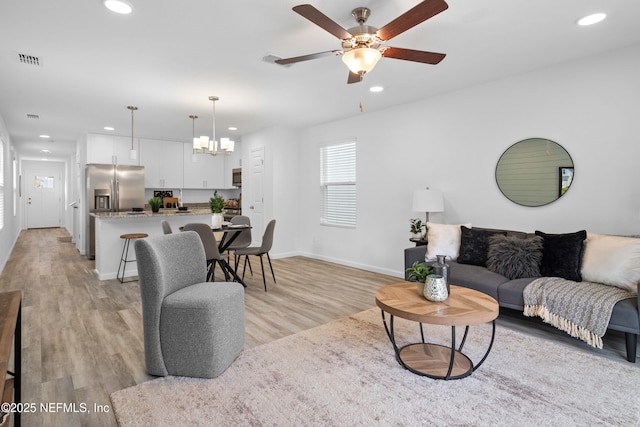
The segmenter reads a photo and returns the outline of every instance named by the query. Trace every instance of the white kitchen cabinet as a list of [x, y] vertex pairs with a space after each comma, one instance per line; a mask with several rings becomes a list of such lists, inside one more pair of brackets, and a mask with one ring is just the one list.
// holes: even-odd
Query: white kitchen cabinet
[[117, 164], [124, 165], [140, 165], [140, 144], [138, 138], [134, 138], [133, 146], [137, 153], [136, 160], [130, 158], [131, 142], [131, 137], [116, 136], [114, 139], [114, 149], [117, 161]]
[[113, 148], [114, 141], [114, 137], [111, 135], [87, 134], [87, 163], [111, 164], [113, 163], [114, 147]]
[[183, 146], [188, 145], [181, 142], [144, 139], [140, 140], [140, 159], [141, 163], [145, 168], [145, 188], [159, 189], [164, 188], [176, 189], [183, 188]]
[[206, 154], [199, 154], [195, 156], [196, 161], [193, 162], [192, 146], [189, 144], [184, 144], [184, 189], [218, 189], [225, 188], [225, 155], [218, 154], [217, 156], [213, 156]]
[[139, 165], [139, 141], [136, 137], [134, 140], [134, 147], [138, 152], [138, 157], [134, 160], [130, 159], [131, 137], [126, 137], [98, 134], [87, 134], [87, 163], [110, 164], [133, 165]]

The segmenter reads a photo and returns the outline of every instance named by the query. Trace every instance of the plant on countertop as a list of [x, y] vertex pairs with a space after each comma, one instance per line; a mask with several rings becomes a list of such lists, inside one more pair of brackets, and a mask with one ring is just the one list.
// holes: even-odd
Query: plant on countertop
[[409, 281], [417, 281], [425, 284], [427, 276], [433, 273], [434, 268], [430, 265], [425, 264], [418, 262], [420, 261], [415, 261], [411, 267], [406, 269], [406, 272], [409, 273], [408, 276]]
[[410, 231], [412, 234], [417, 235], [421, 235], [422, 231], [425, 227], [425, 225], [421, 220], [417, 218], [412, 218], [414, 219], [410, 219], [411, 226]]
[[158, 197], [154, 197], [150, 199], [149, 198], [148, 202], [153, 212], [158, 212], [160, 207], [162, 204], [162, 198]]
[[214, 190], [214, 195], [209, 201], [210, 208], [212, 213], [222, 213], [225, 205], [225, 201], [224, 198], [218, 195], [217, 190]]

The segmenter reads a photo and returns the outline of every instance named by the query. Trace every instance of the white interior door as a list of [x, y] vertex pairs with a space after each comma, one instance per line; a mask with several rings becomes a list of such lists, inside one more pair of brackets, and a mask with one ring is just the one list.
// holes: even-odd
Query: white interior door
[[26, 228], [35, 228], [60, 227], [62, 223], [62, 188], [63, 184], [62, 180], [63, 168], [63, 164], [44, 164], [41, 166], [34, 164], [29, 166], [26, 172], [25, 192], [27, 197], [26, 202]]
[[262, 147], [251, 151], [251, 164], [250, 202], [249, 209], [251, 218], [252, 230], [252, 236], [256, 244], [261, 244], [264, 231], [264, 199], [263, 195], [264, 171], [264, 147]]

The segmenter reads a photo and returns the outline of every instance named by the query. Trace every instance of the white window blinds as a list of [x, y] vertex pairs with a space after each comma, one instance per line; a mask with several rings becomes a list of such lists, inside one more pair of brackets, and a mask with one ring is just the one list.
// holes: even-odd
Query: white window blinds
[[321, 174], [320, 178], [321, 192], [321, 224], [355, 228], [356, 224], [356, 142], [350, 142], [322, 147], [320, 151], [320, 168]]

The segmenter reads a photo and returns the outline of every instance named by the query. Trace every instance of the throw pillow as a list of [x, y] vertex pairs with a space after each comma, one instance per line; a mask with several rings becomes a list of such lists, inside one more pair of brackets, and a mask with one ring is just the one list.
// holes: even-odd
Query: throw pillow
[[542, 260], [543, 240], [540, 236], [533, 236], [525, 238], [505, 235], [494, 235], [489, 238], [489, 244], [487, 256], [487, 269], [504, 276], [511, 280], [526, 277], [540, 277], [540, 265]]
[[489, 246], [489, 238], [494, 235], [507, 235], [507, 231], [499, 231], [471, 228], [461, 226], [461, 239], [459, 255], [457, 261], [458, 263], [476, 265], [485, 267], [487, 262], [487, 254]]
[[456, 260], [458, 256], [460, 247], [461, 233], [460, 229], [461, 225], [471, 227], [471, 224], [441, 224], [427, 222], [427, 249], [425, 257], [425, 261], [431, 261], [436, 260], [436, 255], [446, 255], [448, 260]]
[[627, 237], [604, 235], [588, 233], [582, 263], [581, 273], [583, 280], [614, 286], [634, 292], [637, 290], [637, 284], [640, 280], [640, 239]]
[[543, 238], [543, 254], [541, 268], [541, 275], [548, 277], [558, 277], [579, 282], [583, 280], [580, 273], [584, 247], [584, 241], [587, 236], [586, 230], [582, 230], [574, 233], [558, 234], [547, 234], [540, 231], [535, 231], [535, 234]]

